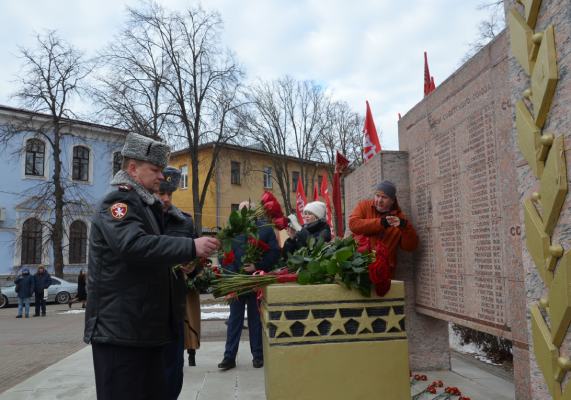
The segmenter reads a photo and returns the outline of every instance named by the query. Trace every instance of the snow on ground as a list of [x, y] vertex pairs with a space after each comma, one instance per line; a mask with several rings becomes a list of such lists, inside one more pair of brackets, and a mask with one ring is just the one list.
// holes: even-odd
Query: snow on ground
[[452, 324], [449, 324], [449, 344], [451, 349], [458, 352], [471, 355], [477, 359], [488, 364], [495, 365], [501, 365], [490, 360], [481, 349], [477, 345], [473, 343], [467, 344], [461, 344], [462, 340], [460, 334], [455, 332], [452, 328]]

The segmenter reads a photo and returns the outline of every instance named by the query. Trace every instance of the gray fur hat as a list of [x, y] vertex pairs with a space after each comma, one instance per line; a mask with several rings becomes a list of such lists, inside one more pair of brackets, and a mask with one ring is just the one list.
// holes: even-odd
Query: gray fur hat
[[168, 162], [170, 154], [170, 147], [166, 144], [135, 133], [129, 133], [127, 137], [121, 153], [123, 157], [149, 162], [162, 168], [166, 166]]
[[164, 193], [171, 193], [177, 190], [180, 181], [181, 175], [181, 171], [178, 169], [173, 167], [167, 166], [162, 172], [164, 179], [160, 183], [159, 192]]

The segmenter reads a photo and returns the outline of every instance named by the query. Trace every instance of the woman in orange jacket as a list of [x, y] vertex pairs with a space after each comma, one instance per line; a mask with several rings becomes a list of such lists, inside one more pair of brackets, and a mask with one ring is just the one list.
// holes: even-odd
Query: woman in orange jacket
[[373, 199], [368, 199], [360, 201], [355, 208], [349, 218], [349, 228], [356, 235], [364, 236], [369, 239], [371, 248], [375, 248], [378, 241], [381, 241], [386, 247], [388, 251], [391, 270], [391, 276], [394, 276], [394, 270], [396, 266], [397, 258], [397, 248], [399, 247], [406, 251], [412, 251], [416, 249], [418, 245], [418, 237], [414, 228], [400, 208], [396, 196], [396, 188], [392, 182], [388, 181], [384, 181], [376, 186]]

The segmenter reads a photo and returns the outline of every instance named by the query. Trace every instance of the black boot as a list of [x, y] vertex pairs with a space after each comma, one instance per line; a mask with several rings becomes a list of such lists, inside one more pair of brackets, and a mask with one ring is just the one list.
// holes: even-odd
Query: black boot
[[187, 350], [188, 356], [188, 362], [189, 366], [196, 366], [195, 356], [196, 352], [196, 350], [194, 349], [189, 349]]

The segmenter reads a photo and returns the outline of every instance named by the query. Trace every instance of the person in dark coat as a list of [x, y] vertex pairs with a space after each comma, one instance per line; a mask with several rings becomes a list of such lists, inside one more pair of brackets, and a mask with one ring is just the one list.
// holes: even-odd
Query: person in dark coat
[[[261, 368], [263, 364], [262, 330], [256, 293], [248, 293], [233, 299], [230, 303], [230, 314], [227, 325], [227, 336], [223, 361], [217, 365], [222, 371], [234, 368], [244, 321], [244, 313], [247, 307], [250, 348], [253, 358], [253, 368]], [[247, 238], [243, 235], [237, 237], [233, 240], [232, 247], [235, 257], [234, 262], [229, 265], [223, 265], [224, 269], [233, 272], [238, 272], [242, 266], [244, 272], [251, 274], [259, 270], [267, 272], [273, 269], [279, 260], [280, 252], [274, 229], [263, 220], [257, 221], [259, 239], [268, 245], [269, 249], [255, 265], [250, 264], [242, 265], [241, 259], [245, 252], [247, 244]], [[249, 201], [240, 203], [239, 209], [250, 206]]]
[[34, 317], [40, 316], [40, 309], [41, 311], [41, 316], [46, 317], [46, 304], [47, 296], [44, 291], [48, 289], [51, 284], [51, 276], [44, 267], [45, 266], [40, 265], [37, 270], [34, 276], [34, 282], [35, 306], [35, 310]]
[[215, 238], [190, 238], [164, 236], [163, 214], [161, 202], [152, 195], [159, 190], [160, 182], [163, 178], [162, 169], [167, 165], [170, 149], [165, 144], [140, 135], [130, 133], [121, 152], [123, 159], [122, 170], [115, 175], [111, 184], [118, 187], [106, 195], [97, 209], [91, 224], [87, 281], [89, 300], [86, 304], [84, 342], [92, 344], [97, 400], [120, 399], [138, 399], [163, 400], [166, 394], [163, 355], [163, 347], [174, 339], [176, 328], [173, 324], [171, 301], [170, 280], [172, 266], [179, 263], [186, 263], [197, 257], [207, 257], [217, 250], [220, 244]]
[[[167, 384], [167, 393], [164, 399], [177, 399], [181, 391], [183, 383], [183, 376], [185, 340], [185, 328], [187, 309], [187, 294], [189, 290], [186, 284], [186, 273], [181, 269], [171, 275], [171, 290], [174, 322], [177, 328], [177, 334], [176, 339], [164, 347], [165, 376]], [[172, 204], [172, 193], [177, 190], [180, 181], [181, 171], [172, 167], [166, 167], [163, 171], [164, 180], [160, 184], [158, 196], [162, 203], [165, 228], [165, 234], [170, 236], [196, 238], [194, 223], [190, 215], [180, 210]], [[198, 326], [190, 327], [199, 337], [200, 330], [200, 301], [199, 294], [195, 293], [198, 317]], [[197, 345], [189, 355], [189, 360], [195, 366], [195, 352]], [[195, 271], [186, 271], [191, 274]]]
[[85, 308], [85, 304], [87, 299], [86, 280], [86, 275], [83, 269], [81, 269], [77, 279], [78, 289], [77, 296], [72, 299], [70, 299], [68, 305], [70, 309], [73, 303], [80, 302], [82, 303], [82, 308]]
[[324, 202], [315, 201], [306, 204], [303, 210], [302, 216], [304, 223], [300, 231], [296, 231], [290, 227], [288, 227], [288, 235], [290, 236], [284, 243], [282, 251], [284, 258], [286, 258], [297, 250], [306, 246], [309, 238], [313, 237], [317, 239], [322, 238], [325, 242], [329, 242], [332, 239], [330, 226], [326, 223], [326, 206]]
[[15, 280], [16, 290], [18, 297], [18, 313], [16, 318], [22, 318], [22, 312], [25, 305], [25, 317], [29, 319], [29, 314], [30, 304], [31, 298], [34, 292], [34, 277], [30, 275], [30, 270], [26, 267], [24, 267], [21, 272], [21, 275]]

